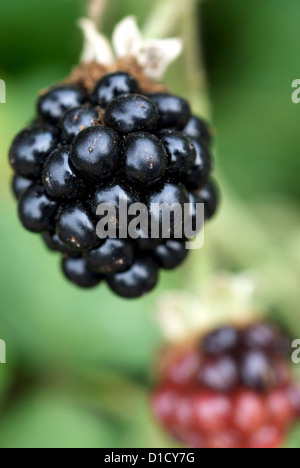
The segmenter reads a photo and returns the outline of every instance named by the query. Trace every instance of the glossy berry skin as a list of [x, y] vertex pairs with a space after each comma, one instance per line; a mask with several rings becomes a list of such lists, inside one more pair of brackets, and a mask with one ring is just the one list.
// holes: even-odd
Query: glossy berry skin
[[213, 432], [223, 430], [227, 427], [230, 421], [232, 410], [231, 402], [228, 396], [209, 391], [205, 391], [200, 394], [196, 395], [193, 400], [194, 422], [196, 428], [201, 431]]
[[217, 356], [213, 357], [210, 357], [205, 360], [201, 367], [199, 378], [200, 383], [205, 387], [218, 392], [229, 392], [236, 388], [239, 383], [239, 376], [238, 369], [235, 362], [231, 357], [227, 356]]
[[14, 195], [17, 200], [19, 200], [22, 195], [33, 183], [33, 181], [23, 177], [17, 175], [13, 177], [12, 184], [12, 190]]
[[267, 407], [270, 418], [273, 424], [285, 426], [289, 426], [292, 422], [294, 418], [294, 410], [292, 402], [290, 399], [289, 394], [281, 389], [276, 389], [271, 392], [267, 397]]
[[266, 352], [270, 351], [275, 351], [277, 347], [278, 343], [278, 338], [279, 334], [275, 328], [272, 329], [263, 323], [259, 323], [247, 328], [242, 334], [242, 343], [246, 348], [253, 349], [259, 349]]
[[[110, 225], [115, 228], [116, 236], [124, 232], [126, 237], [128, 230], [128, 220], [131, 218], [128, 215], [128, 209], [135, 201], [135, 195], [132, 189], [123, 187], [123, 185], [113, 182], [112, 185], [103, 187], [99, 186], [91, 196], [90, 205], [90, 209], [93, 214], [97, 215], [97, 220], [99, 221], [105, 217], [105, 215], [100, 215], [97, 212], [98, 206], [106, 204], [111, 205], [115, 210], [115, 214], [114, 219], [110, 218]], [[120, 216], [121, 211], [123, 216]], [[125, 214], [125, 219], [123, 222], [124, 216]]]
[[143, 253], [145, 252], [149, 252], [151, 255], [159, 243], [159, 239], [154, 239], [148, 236], [149, 237], [144, 237], [140, 236], [136, 239], [135, 243], [138, 250]]
[[274, 370], [270, 362], [270, 359], [263, 353], [259, 351], [255, 350], [256, 351], [249, 351], [244, 354], [241, 359], [241, 370], [242, 380], [245, 385], [249, 388], [260, 391], [265, 391], [272, 387], [275, 381], [275, 377]]
[[201, 348], [205, 353], [213, 356], [216, 355], [221, 355], [225, 353], [229, 353], [234, 351], [238, 348], [240, 339], [238, 331], [235, 327], [226, 326], [213, 331], [205, 336], [201, 343]]
[[146, 258], [136, 259], [131, 268], [124, 272], [114, 274], [107, 276], [107, 281], [111, 289], [118, 295], [125, 298], [138, 298], [143, 296], [153, 290], [157, 283], [158, 279], [158, 268], [155, 262], [150, 257]]
[[99, 247], [89, 251], [86, 255], [87, 265], [93, 272], [104, 274], [108, 274], [126, 271], [131, 267], [134, 259], [134, 251], [132, 245], [128, 240], [118, 239], [108, 239]]
[[39, 116], [45, 121], [54, 124], [58, 124], [59, 122], [64, 116], [67, 111], [76, 107], [80, 106], [85, 103], [87, 99], [84, 91], [79, 87], [66, 84], [51, 89], [40, 96], [37, 107]]
[[194, 139], [190, 139], [195, 149], [196, 155], [193, 167], [191, 167], [183, 177], [183, 181], [186, 186], [189, 190], [195, 190], [200, 189], [207, 183], [212, 170], [212, 159], [209, 151], [205, 145]]
[[74, 138], [82, 131], [87, 128], [93, 126], [94, 122], [98, 120], [99, 115], [97, 110], [91, 107], [81, 106], [70, 110], [65, 114], [60, 124], [61, 136], [62, 140], [65, 144], [69, 144], [73, 142]]
[[38, 233], [45, 231], [53, 226], [53, 220], [57, 205], [54, 200], [50, 199], [42, 185], [33, 185], [26, 190], [21, 197], [19, 207], [19, 217], [24, 227], [29, 231]]
[[140, 94], [140, 88], [138, 83], [134, 77], [128, 73], [122, 72], [116, 72], [105, 76], [98, 82], [95, 88], [92, 96], [92, 100], [95, 104], [101, 106], [104, 110], [110, 102], [120, 96], [130, 94]]
[[49, 249], [55, 252], [61, 252], [61, 253], [76, 257], [80, 256], [77, 251], [72, 248], [71, 248], [64, 244], [56, 233], [50, 232], [45, 232], [43, 235], [43, 239], [45, 243], [48, 248]]
[[177, 96], [172, 95], [167, 93], [157, 93], [149, 95], [149, 97], [156, 105], [158, 110], [159, 116], [159, 120], [158, 124], [160, 129], [173, 129], [177, 130], [182, 131], [187, 124], [191, 116], [191, 112], [190, 107], [187, 101]]
[[164, 176], [167, 166], [168, 160], [166, 151], [161, 141], [153, 134], [140, 132], [130, 134], [126, 139], [124, 147], [124, 152], [125, 166], [124, 171], [127, 179], [134, 183], [149, 186], [160, 180]]
[[164, 243], [160, 244], [155, 248], [154, 253], [155, 259], [159, 266], [164, 269], [168, 270], [172, 270], [180, 266], [184, 262], [188, 255], [188, 251], [185, 246], [185, 242], [174, 240], [169, 240]]
[[54, 136], [51, 128], [41, 125], [35, 125], [24, 130], [16, 136], [10, 148], [9, 157], [10, 163], [13, 169], [20, 175], [26, 178], [33, 179], [38, 178], [42, 172], [43, 164], [49, 154], [54, 150], [57, 143], [56, 137]]
[[[188, 203], [189, 199], [187, 191], [183, 185], [175, 185], [170, 183], [166, 183], [163, 187], [149, 197], [148, 202], [148, 208], [150, 216], [150, 221], [159, 227], [160, 235], [164, 234], [163, 238], [168, 235], [172, 237], [178, 231], [180, 231], [180, 238], [182, 238], [182, 230], [184, 219], [184, 204]], [[181, 209], [181, 216], [177, 217], [174, 212], [171, 212], [170, 223], [166, 226], [167, 230], [167, 233], [162, 233], [162, 229], [163, 217], [162, 212], [157, 212], [154, 205], [162, 205], [164, 204], [169, 207], [173, 205], [178, 205]]]
[[135, 132], [147, 132], [151, 133], [157, 131], [158, 115], [157, 108], [151, 100], [144, 96], [136, 94], [137, 95], [128, 95], [122, 96], [111, 101], [107, 107], [105, 114], [105, 122], [107, 126], [122, 134], [127, 134]]
[[42, 177], [43, 184], [48, 194], [55, 198], [75, 198], [83, 189], [84, 185], [81, 179], [75, 173], [73, 168], [71, 167], [69, 158], [70, 154], [70, 146], [64, 146], [54, 151], [48, 158], [44, 166]]
[[114, 206], [118, 212], [121, 199], [122, 203], [129, 205], [128, 207], [136, 201], [136, 195], [133, 190], [129, 187], [125, 187], [123, 183], [116, 183], [115, 180], [112, 184], [103, 186], [98, 186], [95, 191], [91, 196], [91, 208], [94, 214], [96, 213], [98, 205], [107, 203]]
[[263, 396], [247, 389], [237, 391], [233, 398], [233, 403], [234, 411], [232, 415], [233, 423], [234, 427], [243, 434], [248, 436], [254, 433], [267, 423], [267, 419], [268, 415], [267, 410]]
[[212, 139], [211, 131], [210, 130], [207, 123], [203, 120], [195, 116], [192, 116], [184, 129], [184, 133], [190, 137], [199, 141], [199, 143], [203, 143], [208, 147], [211, 145]]
[[95, 224], [92, 217], [86, 208], [80, 203], [76, 202], [75, 204], [63, 205], [59, 209], [56, 227], [56, 232], [63, 243], [70, 247], [79, 251], [84, 251], [93, 248], [97, 240]]
[[[278, 356], [278, 346], [286, 335], [277, 327], [265, 322], [237, 327], [233, 325], [216, 329], [199, 338], [198, 343], [194, 336], [163, 350], [159, 355], [158, 368], [158, 381], [152, 396], [152, 406], [155, 417], [168, 432], [183, 445], [192, 448], [278, 448], [283, 445], [287, 432], [300, 418], [300, 387], [293, 383], [289, 360]], [[254, 329], [259, 328], [262, 337], [262, 326], [266, 337], [274, 336], [261, 350], [261, 341], [257, 339], [258, 348], [251, 339], [251, 348], [243, 341], [243, 337], [252, 335]], [[279, 364], [285, 368], [285, 379], [276, 379], [272, 381], [258, 380], [258, 376], [266, 375], [264, 370], [275, 371]], [[251, 357], [246, 381], [244, 356]], [[254, 388], [253, 382], [264, 382]], [[253, 359], [255, 352], [257, 356]]]
[[185, 228], [185, 236], [189, 239], [193, 238], [196, 235], [200, 233], [204, 226], [204, 212], [203, 203], [201, 199], [197, 195], [193, 193], [189, 193], [189, 216], [185, 223], [186, 228], [188, 225], [189, 230], [192, 229], [191, 235]]
[[112, 176], [115, 171], [119, 152], [119, 137], [112, 129], [102, 126], [94, 126], [86, 129], [79, 133], [73, 142], [70, 157], [71, 161], [77, 169], [79, 171], [84, 175], [91, 178], [104, 179]]
[[205, 185], [204, 185], [202, 189], [196, 192], [196, 194], [204, 205], [205, 214], [205, 218], [206, 220], [210, 220], [215, 214], [219, 204], [219, 195], [216, 187], [214, 183], [213, 182], [209, 182]]
[[62, 268], [63, 272], [67, 279], [79, 287], [89, 289], [98, 286], [102, 279], [101, 276], [94, 273], [88, 269], [86, 262], [83, 258], [64, 257], [62, 264]]
[[158, 136], [161, 140], [167, 152], [168, 156], [168, 173], [171, 174], [177, 175], [185, 173], [193, 167], [195, 163], [196, 157], [196, 151], [192, 141], [181, 132], [176, 131], [172, 130], [163, 130], [158, 133]]

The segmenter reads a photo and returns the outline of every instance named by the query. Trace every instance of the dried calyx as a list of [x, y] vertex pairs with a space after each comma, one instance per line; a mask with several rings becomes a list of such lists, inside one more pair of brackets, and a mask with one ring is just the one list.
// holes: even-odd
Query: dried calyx
[[84, 33], [84, 47], [81, 59], [81, 64], [75, 68], [67, 81], [74, 84], [79, 84], [90, 91], [94, 88], [95, 84], [106, 74], [120, 70], [126, 71], [133, 75], [139, 82], [143, 91], [148, 92], [160, 91], [164, 88], [156, 84], [164, 75], [168, 67], [180, 54], [182, 50], [182, 42], [179, 38], [163, 39], [165, 40], [151, 39], [143, 40], [142, 35], [138, 27], [134, 17], [128, 17], [121, 21], [116, 27], [113, 34], [111, 46], [107, 38], [98, 31], [93, 21], [83, 18], [78, 22]]

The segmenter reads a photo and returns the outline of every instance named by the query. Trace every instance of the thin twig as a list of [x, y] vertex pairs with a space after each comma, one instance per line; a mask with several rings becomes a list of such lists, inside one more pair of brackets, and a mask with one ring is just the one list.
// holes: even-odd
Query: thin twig
[[178, 24], [185, 6], [185, 2], [181, 0], [174, 5], [174, 0], [159, 0], [153, 8], [147, 21], [143, 29], [143, 33], [145, 37], [150, 38], [164, 38], [171, 34], [174, 34], [174, 32], [178, 31]]
[[107, 4], [107, 0], [89, 0], [88, 9], [88, 16], [94, 23], [97, 27], [99, 29], [100, 29], [103, 17]]
[[182, 17], [182, 25], [184, 44], [184, 55], [186, 66], [186, 73], [189, 85], [189, 91], [191, 102], [193, 102], [193, 108], [194, 112], [199, 113], [209, 119], [211, 112], [211, 108], [209, 100], [207, 85], [207, 77], [205, 68], [201, 38], [201, 18], [199, 12], [198, 6], [200, 2], [197, 0], [185, 0], [185, 11]]

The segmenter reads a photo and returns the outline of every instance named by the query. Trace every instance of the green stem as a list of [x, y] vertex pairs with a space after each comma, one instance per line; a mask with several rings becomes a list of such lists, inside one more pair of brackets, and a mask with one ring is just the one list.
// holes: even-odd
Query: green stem
[[[173, 34], [176, 34], [178, 30], [178, 25], [185, 12], [187, 2], [190, 2], [190, 0], [157, 0], [155, 5], [151, 13], [147, 22], [144, 26], [143, 31], [144, 36], [148, 38], [155, 38], [157, 39], [166, 37]], [[196, 1], [198, 0], [191, 0]]]
[[199, 17], [199, 0], [187, 0], [184, 3], [184, 12], [182, 16], [182, 27], [184, 43], [185, 73], [187, 77], [190, 100], [193, 104], [193, 109], [195, 113], [199, 113], [204, 116], [209, 117], [211, 116], [211, 108], [208, 94], [207, 83], [207, 79], [201, 42], [201, 20]]

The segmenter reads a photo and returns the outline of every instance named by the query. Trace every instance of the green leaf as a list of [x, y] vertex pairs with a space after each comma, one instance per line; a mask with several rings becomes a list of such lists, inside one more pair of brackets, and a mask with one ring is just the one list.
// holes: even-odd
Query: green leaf
[[108, 447], [113, 444], [114, 434], [109, 424], [99, 417], [94, 416], [86, 409], [75, 405], [70, 397], [65, 397], [53, 394], [33, 393], [25, 398], [1, 421], [0, 428], [0, 446], [3, 448], [99, 448]]

